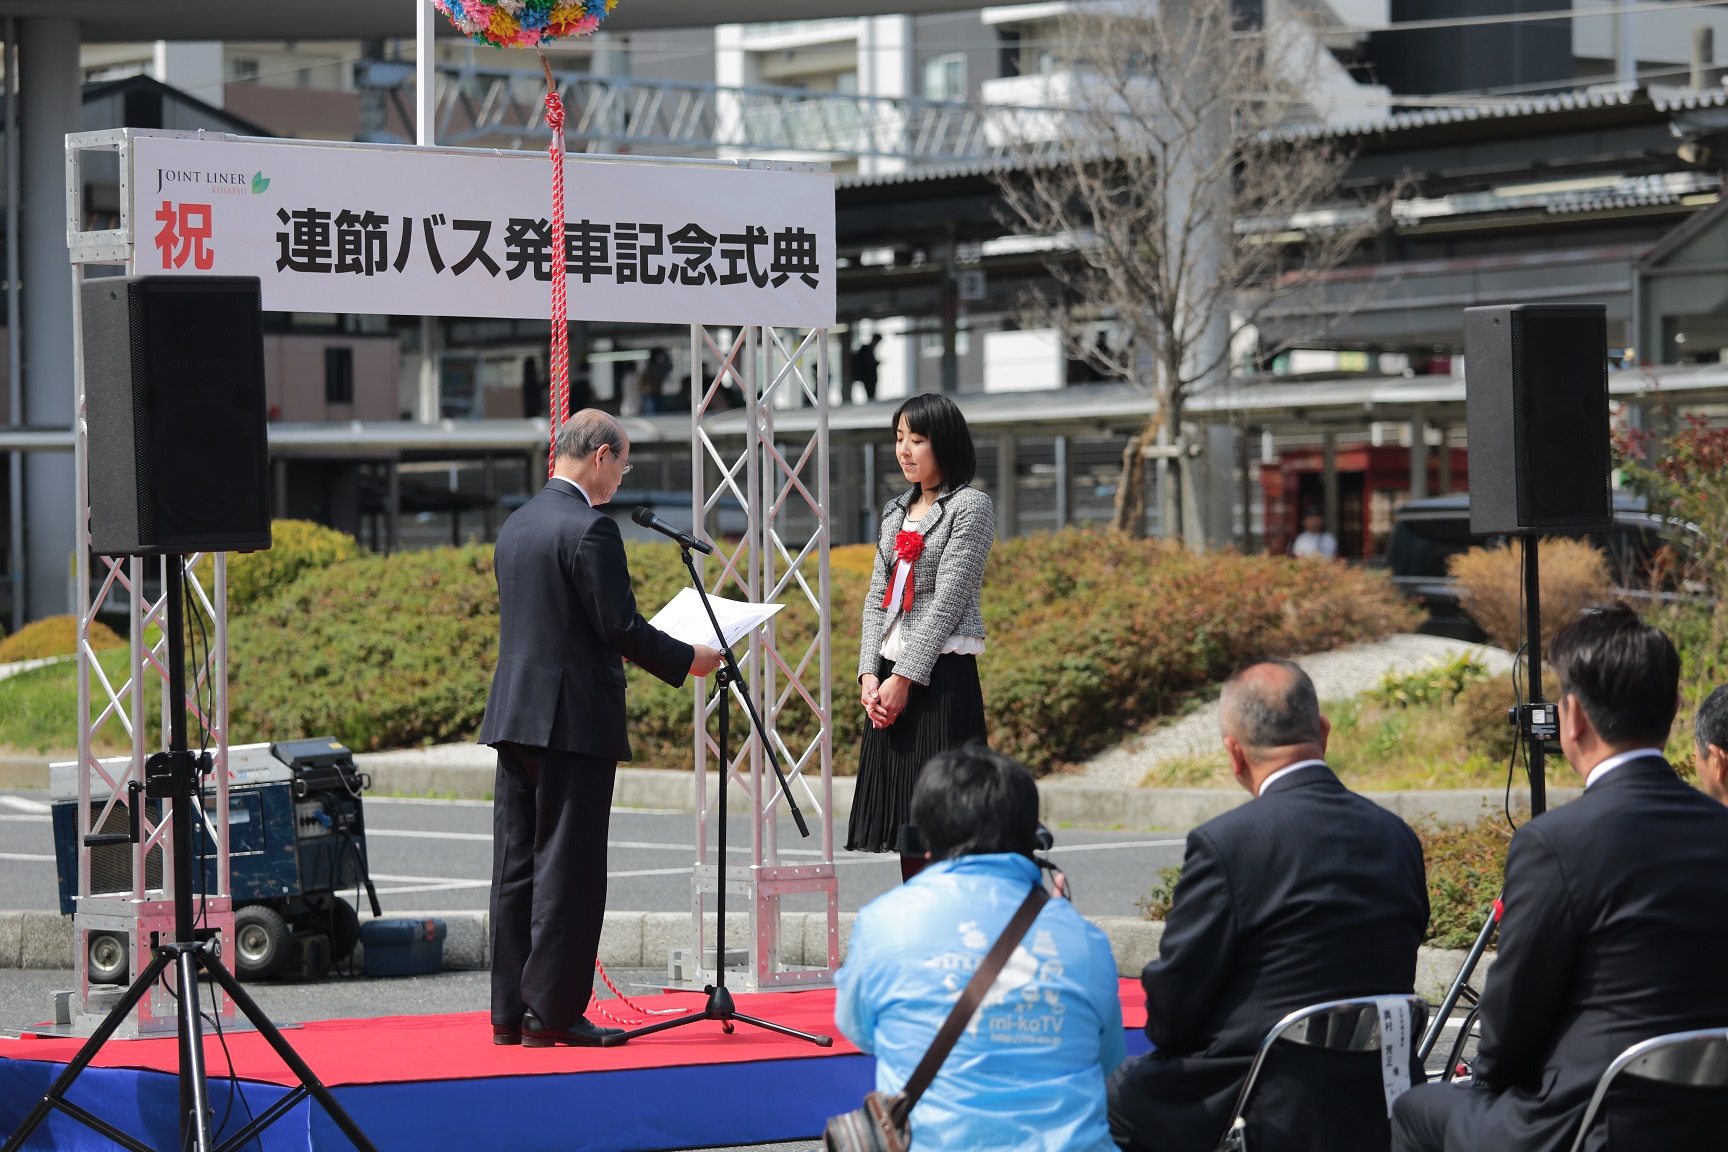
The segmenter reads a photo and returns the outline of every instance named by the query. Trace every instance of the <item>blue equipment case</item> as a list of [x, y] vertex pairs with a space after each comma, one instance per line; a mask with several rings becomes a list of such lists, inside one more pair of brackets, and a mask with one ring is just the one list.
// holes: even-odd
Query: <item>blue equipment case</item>
[[[259, 979], [282, 973], [298, 959], [306, 976], [322, 975], [324, 955], [337, 963], [348, 956], [359, 937], [358, 914], [338, 893], [366, 888], [375, 915], [379, 914], [368, 873], [362, 794], [371, 781], [356, 768], [350, 751], [331, 738], [235, 746], [229, 748], [230, 889], [236, 916], [236, 940], [230, 960], [241, 979]], [[73, 913], [77, 882], [77, 764], [51, 766], [52, 814], [62, 914]], [[92, 891], [98, 893], [130, 891], [131, 844], [92, 848]], [[195, 851], [203, 862], [205, 891], [216, 891], [217, 847], [202, 821]], [[125, 941], [121, 938], [117, 963], [109, 940], [100, 974], [125, 984]], [[147, 858], [147, 886], [160, 885], [160, 851]], [[206, 779], [202, 804], [213, 820], [216, 800], [214, 784]], [[109, 819], [120, 826], [102, 831], [125, 831], [125, 811], [118, 804]], [[92, 982], [98, 981], [98, 937], [92, 936]], [[308, 937], [328, 936], [328, 948], [308, 947]], [[107, 796], [92, 796], [93, 819]], [[157, 801], [145, 801], [155, 819]]]
[[360, 937], [364, 950], [365, 973], [369, 976], [410, 976], [441, 972], [443, 944], [447, 933], [446, 921], [436, 918], [421, 920], [397, 919], [375, 919], [361, 926]]

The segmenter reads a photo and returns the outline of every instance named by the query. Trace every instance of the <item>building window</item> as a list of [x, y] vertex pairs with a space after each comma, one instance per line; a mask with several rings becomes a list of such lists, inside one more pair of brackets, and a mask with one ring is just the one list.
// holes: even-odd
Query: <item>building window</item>
[[325, 347], [325, 400], [327, 404], [351, 405], [353, 401], [353, 350], [349, 347]]
[[925, 98], [938, 101], [956, 101], [966, 99], [965, 58], [963, 54], [954, 53], [925, 60], [923, 80], [923, 94]]
[[231, 79], [236, 82], [246, 83], [257, 82], [260, 71], [259, 61], [254, 58], [235, 58], [230, 61]]

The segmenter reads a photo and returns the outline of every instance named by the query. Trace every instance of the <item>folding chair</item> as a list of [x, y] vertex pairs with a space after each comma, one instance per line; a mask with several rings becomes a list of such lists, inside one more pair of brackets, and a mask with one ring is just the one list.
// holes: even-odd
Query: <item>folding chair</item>
[[[1281, 1040], [1320, 1049], [1342, 1052], [1378, 1052], [1382, 1047], [1379, 1001], [1400, 996], [1409, 1004], [1411, 1015], [1409, 1037], [1412, 1048], [1421, 1036], [1429, 1005], [1414, 995], [1394, 994], [1386, 997], [1362, 997], [1323, 1003], [1294, 1011], [1278, 1022], [1270, 1031], [1259, 1048], [1238, 1096], [1217, 1152], [1247, 1152], [1246, 1109], [1273, 1045]], [[1412, 1073], [1417, 1066], [1413, 1052], [1408, 1059]]]
[[1631, 1046], [1613, 1061], [1600, 1078], [1587, 1108], [1571, 1151], [1582, 1152], [1586, 1138], [1601, 1111], [1608, 1092], [1617, 1077], [1623, 1075], [1664, 1084], [1695, 1087], [1728, 1088], [1728, 1029], [1717, 1028], [1664, 1035]]

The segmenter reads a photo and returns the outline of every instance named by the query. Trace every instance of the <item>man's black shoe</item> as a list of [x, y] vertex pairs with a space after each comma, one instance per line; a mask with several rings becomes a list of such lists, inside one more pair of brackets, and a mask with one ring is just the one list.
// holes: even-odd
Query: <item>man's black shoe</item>
[[519, 1023], [514, 1025], [493, 1024], [493, 1045], [518, 1045], [521, 1041], [521, 1027]]
[[545, 1028], [534, 1014], [530, 1013], [524, 1015], [521, 1029], [522, 1045], [530, 1048], [552, 1047], [560, 1044], [572, 1046], [599, 1047], [607, 1037], [622, 1035], [623, 1029], [597, 1027], [582, 1017], [578, 1017], [568, 1030], [557, 1030]]

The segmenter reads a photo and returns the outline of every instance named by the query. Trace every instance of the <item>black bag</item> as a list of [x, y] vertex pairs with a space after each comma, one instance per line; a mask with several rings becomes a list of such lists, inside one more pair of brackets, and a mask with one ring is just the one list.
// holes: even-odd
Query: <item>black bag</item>
[[860, 1109], [829, 1119], [822, 1140], [826, 1152], [906, 1152], [913, 1144], [908, 1117], [971, 1019], [981, 1001], [1049, 898], [1041, 885], [1034, 886], [965, 988], [902, 1092], [891, 1095], [876, 1091], [868, 1093]]

